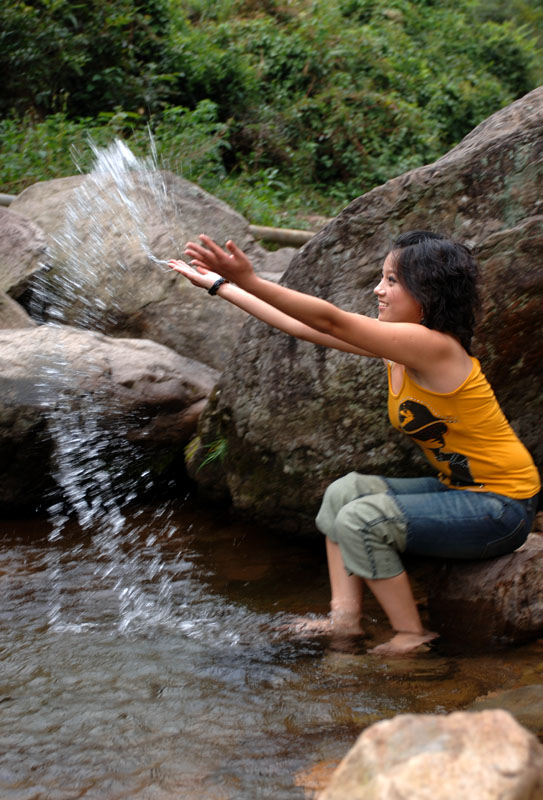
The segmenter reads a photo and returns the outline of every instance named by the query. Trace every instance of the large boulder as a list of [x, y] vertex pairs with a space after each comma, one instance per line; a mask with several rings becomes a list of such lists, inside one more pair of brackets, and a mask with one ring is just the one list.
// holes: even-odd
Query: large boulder
[[175, 480], [184, 476], [183, 447], [195, 431], [198, 417], [218, 374], [215, 370], [179, 355], [165, 347], [150, 341], [117, 339], [73, 328], [42, 325], [32, 329], [0, 331], [0, 507], [29, 510], [43, 504], [45, 495], [63, 493], [77, 510], [97, 501], [106, 505], [114, 498], [121, 503], [151, 489], [155, 481]]
[[290, 248], [270, 253], [258, 245], [250, 233], [248, 221], [224, 203], [194, 184], [171, 173], [157, 171], [134, 159], [124, 145], [117, 143], [99, 157], [96, 167], [90, 174], [38, 183], [26, 189], [11, 204], [12, 211], [29, 218], [46, 232], [48, 244], [47, 266], [20, 299], [33, 316], [41, 321], [51, 320], [120, 337], [147, 338], [167, 346], [179, 353], [220, 369], [232, 350], [246, 316], [238, 309], [219, 300], [210, 305], [207, 295], [165, 265], [169, 259], [182, 257], [185, 243], [205, 231], [222, 243], [231, 235], [250, 253], [259, 271], [278, 278], [296, 251]]
[[473, 712], [458, 712], [448, 715], [421, 715], [407, 714], [376, 723], [364, 731], [336, 770], [328, 786], [319, 796], [319, 800], [451, 800], [462, 797], [490, 800], [543, 800], [543, 747], [534, 735], [520, 726], [505, 710]]
[[16, 300], [29, 277], [41, 269], [46, 256], [46, 238], [43, 232], [35, 223], [5, 207], [0, 207], [0, 328], [17, 328], [32, 327], [36, 324]]
[[519, 644], [541, 636], [543, 629], [543, 536], [536, 534], [530, 534], [525, 544], [515, 552], [495, 559], [469, 562], [461, 561], [447, 561], [436, 567], [428, 585], [428, 606], [431, 626], [445, 635], [449, 642], [455, 641], [471, 648], [485, 648], [491, 645], [504, 645]]
[[[474, 347], [510, 420], [541, 466], [543, 462], [543, 440], [539, 434], [543, 408], [542, 381], [543, 319], [543, 209], [539, 191], [543, 180], [543, 90], [542, 86], [479, 125], [460, 144], [436, 162], [401, 175], [357, 199], [297, 253], [282, 280], [286, 285], [324, 298], [348, 310], [375, 315], [374, 289], [391, 241], [401, 231], [424, 228], [444, 232], [478, 248], [484, 311]], [[201, 422], [199, 442], [192, 448], [198, 465], [212, 442], [224, 441], [225, 460], [195, 474], [203, 489], [229, 491], [236, 508], [277, 527], [314, 531], [313, 518], [326, 484], [351, 470], [390, 475], [411, 475], [426, 469], [419, 453], [390, 427], [386, 413], [386, 377], [381, 363], [299, 342], [252, 319], [246, 324]]]

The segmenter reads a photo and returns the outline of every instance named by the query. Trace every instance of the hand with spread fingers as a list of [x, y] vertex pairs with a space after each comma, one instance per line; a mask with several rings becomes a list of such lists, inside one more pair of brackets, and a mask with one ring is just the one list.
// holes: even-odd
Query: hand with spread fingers
[[201, 234], [199, 238], [202, 243], [188, 242], [184, 253], [191, 258], [191, 265], [200, 270], [215, 271], [219, 275], [241, 286], [248, 283], [255, 274], [251, 262], [248, 258], [233, 241], [229, 240], [226, 244], [227, 252], [218, 245], [208, 236]]
[[202, 267], [195, 268], [181, 260], [177, 260], [171, 259], [168, 264], [170, 268], [178, 272], [184, 276], [195, 286], [207, 289], [209, 290], [221, 276], [219, 274]]

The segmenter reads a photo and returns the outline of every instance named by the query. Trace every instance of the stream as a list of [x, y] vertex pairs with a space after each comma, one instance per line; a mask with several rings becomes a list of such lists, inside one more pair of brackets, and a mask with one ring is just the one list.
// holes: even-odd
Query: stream
[[198, 507], [189, 497], [159, 505], [133, 508], [110, 538], [117, 543], [109, 555], [104, 544], [105, 529], [81, 528], [75, 520], [64, 521], [62, 535], [54, 535], [51, 520], [17, 520], [2, 523], [0, 577], [3, 600], [0, 616], [0, 708], [1, 712], [0, 795], [4, 800], [114, 800], [234, 800], [314, 798], [320, 772], [327, 776], [366, 725], [407, 711], [441, 713], [464, 708], [486, 692], [543, 681], [542, 643], [486, 654], [453, 653], [439, 647], [424, 655], [386, 661], [366, 654], [366, 647], [386, 638], [387, 627], [376, 605], [368, 598], [365, 623], [371, 641], [294, 638], [284, 627], [293, 614], [327, 613], [328, 592], [324, 556], [318, 540], [283, 537], [230, 519], [227, 512]]

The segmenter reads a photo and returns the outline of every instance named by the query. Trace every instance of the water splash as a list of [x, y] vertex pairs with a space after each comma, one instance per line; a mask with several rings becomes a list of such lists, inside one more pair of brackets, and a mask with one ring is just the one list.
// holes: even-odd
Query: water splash
[[[154, 511], [151, 527], [125, 511], [136, 498], [134, 482], [146, 491], [152, 488], [151, 476], [127, 438], [127, 420], [119, 413], [117, 420], [107, 388], [101, 393], [103, 362], [88, 348], [78, 373], [66, 350], [62, 334], [55, 348], [47, 357], [38, 353], [38, 392], [55, 448], [55, 479], [62, 492], [62, 502], [56, 496], [49, 508], [51, 527], [45, 561], [49, 589], [48, 622], [53, 631], [86, 631], [105, 624], [126, 635], [170, 626], [193, 642], [213, 642], [236, 648], [244, 637], [269, 641], [269, 621], [261, 615], [250, 615], [246, 609], [210, 600], [202, 576], [193, 577], [190, 560], [185, 556], [163, 558], [160, 543], [177, 532], [167, 505]], [[95, 161], [91, 172], [76, 188], [49, 253], [48, 268], [34, 280], [29, 308], [35, 319], [58, 330], [63, 324], [106, 334], [126, 312], [117, 299], [130, 304], [130, 291], [138, 292], [137, 280], [132, 281], [126, 257], [135, 251], [149, 269], [163, 268], [165, 262], [155, 255], [147, 234], [149, 218], [164, 220], [161, 231], [171, 228], [176, 211], [156, 162], [156, 153], [145, 159], [136, 158], [125, 144], [119, 140], [102, 150], [92, 145]], [[67, 539], [75, 518], [82, 542], [73, 547]], [[86, 588], [74, 596], [73, 571], [80, 570]], [[161, 247], [177, 252], [180, 246], [172, 238], [168, 245], [161, 233]], [[92, 565], [92, 575], [77, 561]], [[260, 637], [262, 624], [268, 632]], [[83, 392], [83, 384], [93, 388]]]
[[[56, 482], [62, 491], [63, 502], [54, 501], [49, 508], [51, 549], [47, 556], [51, 590], [49, 621], [53, 627], [63, 627], [67, 603], [63, 585], [62, 560], [54, 544], [63, 536], [67, 521], [75, 516], [81, 529], [90, 533], [94, 559], [99, 565], [97, 577], [117, 599], [118, 630], [125, 632], [144, 621], [151, 625], [166, 621], [171, 614], [172, 574], [162, 563], [159, 549], [148, 543], [143, 557], [134, 525], [127, 526], [122, 509], [136, 497], [131, 480], [120, 479], [129, 463], [140, 488], [151, 489], [152, 481], [144, 466], [138, 471], [137, 455], [127, 440], [127, 423], [119, 417], [117, 425], [110, 398], [96, 389], [87, 393], [81, 391], [82, 379], [99, 386], [102, 367], [90, 354], [79, 374], [69, 359], [61, 336], [54, 351], [46, 357], [39, 353], [38, 390], [55, 450]], [[64, 325], [105, 333], [126, 313], [117, 300], [121, 295], [126, 299], [130, 285], [127, 255], [136, 251], [152, 267], [164, 268], [166, 263], [154, 255], [146, 231], [146, 220], [171, 210], [164, 179], [157, 167], [156, 151], [146, 158], [137, 158], [120, 139], [101, 150], [90, 142], [95, 160], [91, 171], [73, 192], [62, 224], [53, 239], [47, 266], [35, 278], [30, 290], [29, 311], [39, 322], [57, 327]], [[79, 623], [70, 612], [70, 625], [83, 625], [84, 610]], [[169, 524], [157, 514], [156, 527]], [[108, 427], [105, 431], [100, 421], [107, 415]], [[171, 247], [173, 253], [178, 248], [172, 236]], [[111, 264], [112, 248], [117, 255]]]
[[[131, 286], [129, 261], [135, 252], [152, 267], [167, 270], [167, 262], [154, 254], [148, 235], [149, 219], [163, 221], [161, 245], [173, 253], [179, 251], [179, 244], [173, 235], [175, 210], [169, 197], [162, 172], [158, 169], [155, 150], [146, 158], [136, 157], [122, 140], [116, 140], [105, 148], [99, 148], [90, 140], [89, 145], [94, 155], [92, 170], [72, 191], [69, 204], [65, 207], [63, 223], [52, 237], [46, 264], [42, 272], [36, 275], [30, 287], [28, 306], [30, 314], [38, 321], [65, 324], [96, 331], [109, 332], [125, 315], [131, 291], [137, 296], [137, 288]], [[168, 244], [163, 239], [165, 230], [170, 231]], [[119, 302], [120, 297], [124, 298], [123, 307]]]
[[[74, 516], [82, 532], [90, 536], [90, 556], [96, 565], [93, 583], [107, 588], [111, 602], [116, 602], [117, 609], [109, 607], [109, 615], [116, 613], [118, 631], [126, 632], [143, 623], [156, 625], [166, 621], [171, 614], [171, 587], [173, 574], [166, 570], [157, 547], [149, 539], [143, 552], [139, 542], [139, 527], [132, 521], [129, 525], [122, 510], [135, 496], [130, 480], [116, 481], [115, 476], [126, 472], [126, 464], [135, 458], [130, 444], [126, 441], [124, 424], [113, 425], [107, 399], [94, 392], [92, 397], [73, 394], [73, 377], [65, 363], [57, 361], [54, 368], [50, 361], [46, 371], [50, 381], [42, 381], [40, 388], [42, 400], [48, 407], [47, 419], [50, 435], [55, 444], [56, 482], [62, 488], [63, 500], [53, 502], [48, 510], [52, 525], [49, 537], [51, 549], [47, 554], [51, 598], [48, 621], [56, 630], [65, 629], [67, 611], [71, 626], [87, 627], [84, 621], [89, 609], [82, 608], [79, 615], [74, 614], [71, 594], [67, 597], [68, 607], [64, 602], [65, 597], [62, 558], [55, 546], [63, 536], [67, 524]], [[168, 515], [156, 512], [154, 522], [158, 531], [168, 525]], [[106, 433], [100, 426], [100, 419], [107, 411], [110, 424]], [[84, 597], [92, 604], [97, 593], [90, 592]], [[149, 476], [147, 488], [152, 488]]]

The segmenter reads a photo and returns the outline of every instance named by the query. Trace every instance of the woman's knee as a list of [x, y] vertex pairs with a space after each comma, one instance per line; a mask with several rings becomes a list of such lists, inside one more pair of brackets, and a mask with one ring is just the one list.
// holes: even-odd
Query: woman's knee
[[336, 480], [329, 484], [324, 493], [320, 508], [316, 518], [317, 529], [333, 538], [333, 533], [336, 517], [341, 508], [348, 500], [350, 492], [351, 477], [351, 473]]
[[407, 521], [392, 495], [381, 493], [357, 498], [343, 505], [336, 515], [335, 524], [335, 532], [338, 540], [362, 538], [366, 539], [370, 537], [375, 543], [379, 542], [383, 546], [390, 546], [399, 551], [404, 551], [406, 544]]
[[337, 516], [344, 506], [367, 495], [381, 493], [387, 491], [387, 485], [382, 477], [373, 475], [364, 475], [356, 472], [352, 472], [332, 482], [325, 491], [320, 509], [316, 518], [316, 524], [318, 529], [335, 540], [334, 531]]
[[387, 490], [387, 485], [383, 478], [373, 475], [364, 475], [356, 472], [352, 472], [337, 479], [330, 484], [325, 491], [323, 498], [323, 503], [334, 509], [336, 514], [346, 504], [356, 499], [366, 495], [374, 494], [383, 492]]
[[335, 532], [342, 554], [346, 569], [364, 578], [373, 579], [387, 578], [398, 574], [403, 568], [399, 555], [405, 548], [405, 523], [402, 517], [398, 516], [396, 508], [390, 504], [388, 496], [379, 495], [359, 499], [343, 506], [336, 518]]
[[328, 497], [330, 501], [339, 500], [342, 505], [346, 502], [345, 497], [350, 497], [353, 490], [356, 491], [355, 487], [358, 474], [355, 472], [351, 472], [333, 481], [325, 490], [324, 497]]

